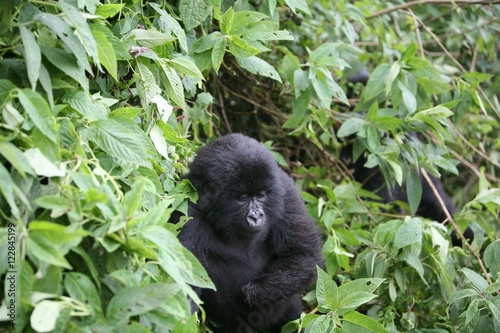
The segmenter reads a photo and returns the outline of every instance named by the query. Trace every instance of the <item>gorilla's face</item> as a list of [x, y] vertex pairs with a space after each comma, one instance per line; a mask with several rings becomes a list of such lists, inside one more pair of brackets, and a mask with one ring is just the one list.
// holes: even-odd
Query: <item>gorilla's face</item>
[[223, 138], [202, 148], [191, 166], [191, 174], [189, 178], [198, 191], [199, 197], [197, 208], [205, 216], [205, 220], [212, 225], [219, 235], [227, 239], [247, 239], [259, 235], [265, 235], [269, 229], [271, 223], [278, 223], [283, 215], [284, 195], [280, 175], [282, 173], [271, 154], [266, 148], [252, 139], [233, 135], [231, 140], [226, 142]]

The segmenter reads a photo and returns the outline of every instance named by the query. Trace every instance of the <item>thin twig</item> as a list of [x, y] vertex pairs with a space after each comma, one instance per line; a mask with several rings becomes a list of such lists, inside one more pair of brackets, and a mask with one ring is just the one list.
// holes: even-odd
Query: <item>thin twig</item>
[[500, 3], [500, 0], [481, 0], [477, 1], [463, 0], [419, 0], [415, 1], [412, 1], [398, 5], [373, 13], [365, 18], [370, 19], [386, 14], [411, 7], [425, 4], [442, 5], [458, 5], [462, 6], [479, 5], [489, 5], [493, 4]]
[[444, 220], [451, 224], [456, 233], [461, 239], [463, 243], [474, 257], [475, 257], [479, 264], [483, 273], [489, 284], [492, 284], [492, 282], [482, 260], [479, 255], [472, 247], [467, 240], [461, 231], [448, 210], [441, 196], [437, 190], [434, 184], [431, 180], [425, 169], [426, 168], [421, 167], [420, 170], [421, 173], [437, 199], [440, 205], [442, 210], [444, 211], [447, 218], [448, 219]]

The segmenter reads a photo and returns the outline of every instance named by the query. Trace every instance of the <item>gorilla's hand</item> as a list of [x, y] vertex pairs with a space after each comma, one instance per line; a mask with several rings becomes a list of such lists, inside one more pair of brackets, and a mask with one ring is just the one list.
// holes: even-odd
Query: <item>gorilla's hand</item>
[[258, 282], [252, 282], [248, 283], [242, 287], [242, 291], [245, 296], [245, 302], [251, 306], [256, 306], [260, 304], [263, 300], [261, 296], [266, 293], [264, 293], [264, 291]]

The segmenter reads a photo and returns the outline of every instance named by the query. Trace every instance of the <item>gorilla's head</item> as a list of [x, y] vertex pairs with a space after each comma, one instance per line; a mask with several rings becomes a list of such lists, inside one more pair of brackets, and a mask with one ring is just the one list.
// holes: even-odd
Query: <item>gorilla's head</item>
[[208, 144], [199, 150], [194, 160], [190, 165], [190, 172], [187, 177], [197, 189], [199, 197], [197, 209], [218, 232], [222, 236], [228, 238], [248, 238], [256, 234], [264, 235], [272, 223], [279, 223], [283, 210], [284, 191], [281, 183], [283, 178], [283, 171], [279, 168], [272, 155], [264, 146], [255, 140], [240, 134], [232, 134], [220, 138]]

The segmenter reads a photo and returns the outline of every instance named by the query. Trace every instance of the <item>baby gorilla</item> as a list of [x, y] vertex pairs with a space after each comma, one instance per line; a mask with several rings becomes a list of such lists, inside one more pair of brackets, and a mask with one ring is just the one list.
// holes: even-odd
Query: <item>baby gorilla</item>
[[182, 229], [179, 237], [184, 246], [191, 250], [205, 268], [218, 291], [203, 289], [197, 290], [209, 319], [220, 326], [218, 332], [260, 332], [264, 331], [277, 332], [282, 325], [299, 317], [302, 310], [300, 295], [316, 280], [316, 265], [321, 264], [321, 239], [313, 221], [308, 215], [303, 201], [289, 176], [279, 168], [272, 155], [264, 146], [255, 140], [240, 134], [232, 134], [219, 138], [200, 149], [190, 167], [187, 177], [198, 191], [199, 198], [196, 204], [190, 203], [189, 214], [192, 218]]

